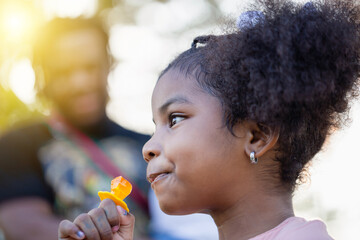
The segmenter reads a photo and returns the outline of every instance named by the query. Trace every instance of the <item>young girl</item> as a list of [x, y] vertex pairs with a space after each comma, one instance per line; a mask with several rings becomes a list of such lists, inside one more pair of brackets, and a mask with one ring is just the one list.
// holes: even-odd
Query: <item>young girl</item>
[[[243, 239], [310, 239], [323, 240], [332, 239], [321, 221], [307, 221], [293, 214], [292, 195], [296, 185], [302, 181], [307, 164], [321, 148], [328, 134], [339, 126], [348, 109], [348, 101], [357, 95], [359, 90], [360, 22], [360, 7], [353, 1], [330, 0], [299, 5], [283, 0], [263, 0], [257, 6], [262, 12], [251, 11], [241, 17], [236, 30], [219, 36], [202, 36], [195, 39], [191, 48], [180, 55], [163, 71], [153, 92], [152, 107], [156, 131], [143, 148], [143, 156], [148, 163], [147, 177], [156, 194], [162, 210], [169, 214], [186, 214], [200, 212], [211, 215], [217, 225], [220, 240]], [[132, 239], [133, 216], [116, 207], [110, 199], [102, 202], [99, 208], [79, 216], [74, 222], [64, 221], [59, 226], [59, 239], [109, 239]]]

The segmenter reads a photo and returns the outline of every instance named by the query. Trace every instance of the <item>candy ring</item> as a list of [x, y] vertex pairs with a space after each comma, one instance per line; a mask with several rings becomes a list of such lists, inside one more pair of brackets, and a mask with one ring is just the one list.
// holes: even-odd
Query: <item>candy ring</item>
[[101, 191], [98, 192], [101, 201], [108, 198], [114, 201], [116, 205], [120, 206], [128, 212], [129, 212], [129, 208], [128, 208], [126, 203], [123, 200], [130, 194], [132, 190], [132, 186], [131, 183], [121, 176], [114, 178], [111, 182], [111, 192]]

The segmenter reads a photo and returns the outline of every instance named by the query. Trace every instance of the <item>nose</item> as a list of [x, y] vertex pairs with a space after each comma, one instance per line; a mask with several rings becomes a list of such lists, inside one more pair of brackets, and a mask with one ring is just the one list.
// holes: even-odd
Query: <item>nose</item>
[[69, 76], [69, 82], [71, 83], [72, 87], [72, 88], [81, 89], [85, 89], [89, 87], [92, 83], [93, 77], [89, 72], [84, 69], [74, 69]]
[[155, 139], [153, 135], [152, 138], [146, 142], [142, 149], [143, 157], [146, 162], [148, 162], [155, 158], [159, 156], [161, 152], [161, 147], [159, 143], [155, 141]]
[[73, 70], [69, 76], [69, 82], [70, 82], [73, 89], [76, 89], [80, 91], [97, 88], [97, 87], [99, 80], [99, 76], [90, 69], [88, 69], [84, 67], [74, 68]]

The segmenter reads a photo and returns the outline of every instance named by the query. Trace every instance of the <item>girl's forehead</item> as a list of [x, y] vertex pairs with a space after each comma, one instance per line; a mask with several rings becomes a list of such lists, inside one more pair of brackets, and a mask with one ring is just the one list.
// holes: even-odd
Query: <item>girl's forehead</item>
[[195, 77], [190, 74], [186, 74], [175, 68], [176, 69], [170, 69], [165, 73], [161, 77], [158, 81], [154, 89], [152, 97], [152, 106], [159, 105], [165, 102], [170, 98], [177, 96], [183, 96], [196, 102], [196, 99], [207, 97], [212, 97], [202, 89], [199, 85]]
[[191, 94], [192, 93], [193, 94], [201, 90], [195, 78], [190, 74], [186, 74], [177, 69], [170, 69], [165, 73], [164, 73], [158, 81], [156, 85], [154, 90], [157, 94], [162, 93], [160, 94], [169, 93], [175, 91], [187, 91]]

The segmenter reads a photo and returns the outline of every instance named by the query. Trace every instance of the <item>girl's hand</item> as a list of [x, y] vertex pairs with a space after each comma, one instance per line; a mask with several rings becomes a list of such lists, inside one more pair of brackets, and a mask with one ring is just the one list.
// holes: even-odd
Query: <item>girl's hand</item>
[[64, 220], [60, 223], [58, 233], [59, 240], [79, 240], [83, 239], [92, 240], [133, 240], [133, 232], [135, 219], [134, 216], [115, 204], [112, 200], [106, 199], [101, 202], [100, 207], [89, 211], [86, 215], [85, 213], [80, 215], [72, 222]]

